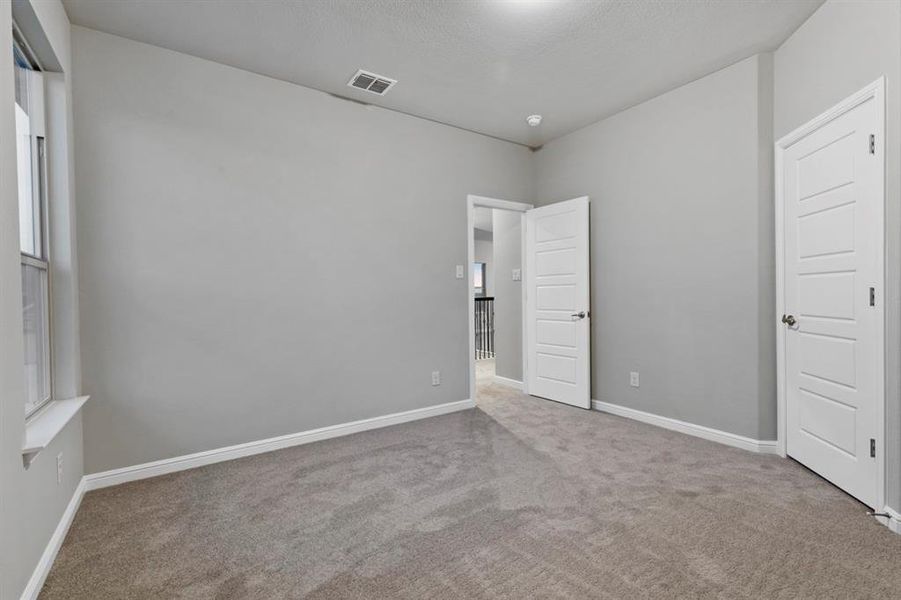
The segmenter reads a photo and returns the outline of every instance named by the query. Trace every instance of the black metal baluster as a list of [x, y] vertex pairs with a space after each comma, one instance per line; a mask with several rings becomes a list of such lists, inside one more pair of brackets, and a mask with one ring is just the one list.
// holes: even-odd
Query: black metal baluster
[[476, 358], [477, 360], [481, 358], [481, 342], [482, 344], [481, 335], [481, 304], [476, 298], [475, 303], [476, 329]]
[[491, 358], [491, 316], [490, 311], [491, 301], [486, 298], [485, 303], [485, 316], [486, 328], [485, 336], [486, 358]]
[[481, 358], [484, 359], [485, 357], [485, 342], [484, 319], [484, 302], [480, 300], [480, 338]]
[[479, 349], [481, 341], [480, 338], [480, 327], [479, 323], [480, 315], [480, 306], [477, 298], [474, 303], [475, 319], [475, 357], [477, 361], [480, 358]]
[[494, 319], [493, 298], [488, 303], [488, 335], [489, 337], [488, 342], [489, 354], [489, 358], [494, 358]]

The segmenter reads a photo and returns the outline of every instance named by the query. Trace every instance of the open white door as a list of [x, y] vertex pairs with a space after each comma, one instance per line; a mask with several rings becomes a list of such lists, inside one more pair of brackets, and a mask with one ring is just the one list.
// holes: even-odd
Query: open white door
[[591, 407], [590, 382], [589, 198], [583, 197], [526, 211], [525, 245], [526, 321], [526, 373], [528, 394], [534, 395], [587, 409]]
[[782, 314], [779, 335], [783, 346], [779, 362], [784, 412], [786, 453], [873, 508], [881, 509], [881, 457], [883, 445], [883, 203], [883, 153], [882, 84], [860, 94], [777, 145], [777, 198], [782, 219], [777, 230], [782, 253], [777, 258], [782, 275], [779, 302]]

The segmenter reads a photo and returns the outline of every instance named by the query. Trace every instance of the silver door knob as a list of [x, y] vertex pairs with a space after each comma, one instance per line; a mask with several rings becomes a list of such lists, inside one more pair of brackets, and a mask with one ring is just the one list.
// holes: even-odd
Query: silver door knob
[[794, 326], [797, 322], [794, 316], [790, 315], [783, 315], [781, 321], [782, 319], [782, 323], [786, 324], [790, 327]]
[[571, 317], [574, 317], [579, 319], [583, 319], [587, 316], [585, 311], [580, 311], [580, 312], [572, 314]]

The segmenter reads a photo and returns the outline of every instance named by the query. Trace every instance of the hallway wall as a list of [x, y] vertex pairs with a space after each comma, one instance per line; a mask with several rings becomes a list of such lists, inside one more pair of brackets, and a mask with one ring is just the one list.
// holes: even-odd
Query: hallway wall
[[513, 269], [522, 269], [521, 213], [495, 209], [493, 213], [494, 257], [496, 278], [495, 295], [495, 313], [496, 375], [517, 381], [522, 381], [522, 321], [523, 317], [522, 296], [522, 281], [514, 281], [512, 275]]

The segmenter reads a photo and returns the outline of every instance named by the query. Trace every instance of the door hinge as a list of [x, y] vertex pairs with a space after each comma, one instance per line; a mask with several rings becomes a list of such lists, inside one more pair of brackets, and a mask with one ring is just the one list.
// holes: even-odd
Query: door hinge
[[871, 307], [875, 307], [875, 288], [870, 286], [869, 291], [869, 306]]
[[875, 459], [876, 455], [876, 440], [872, 438], [870, 440], [870, 457]]
[[875, 155], [875, 134], [870, 134], [869, 139], [869, 153]]

